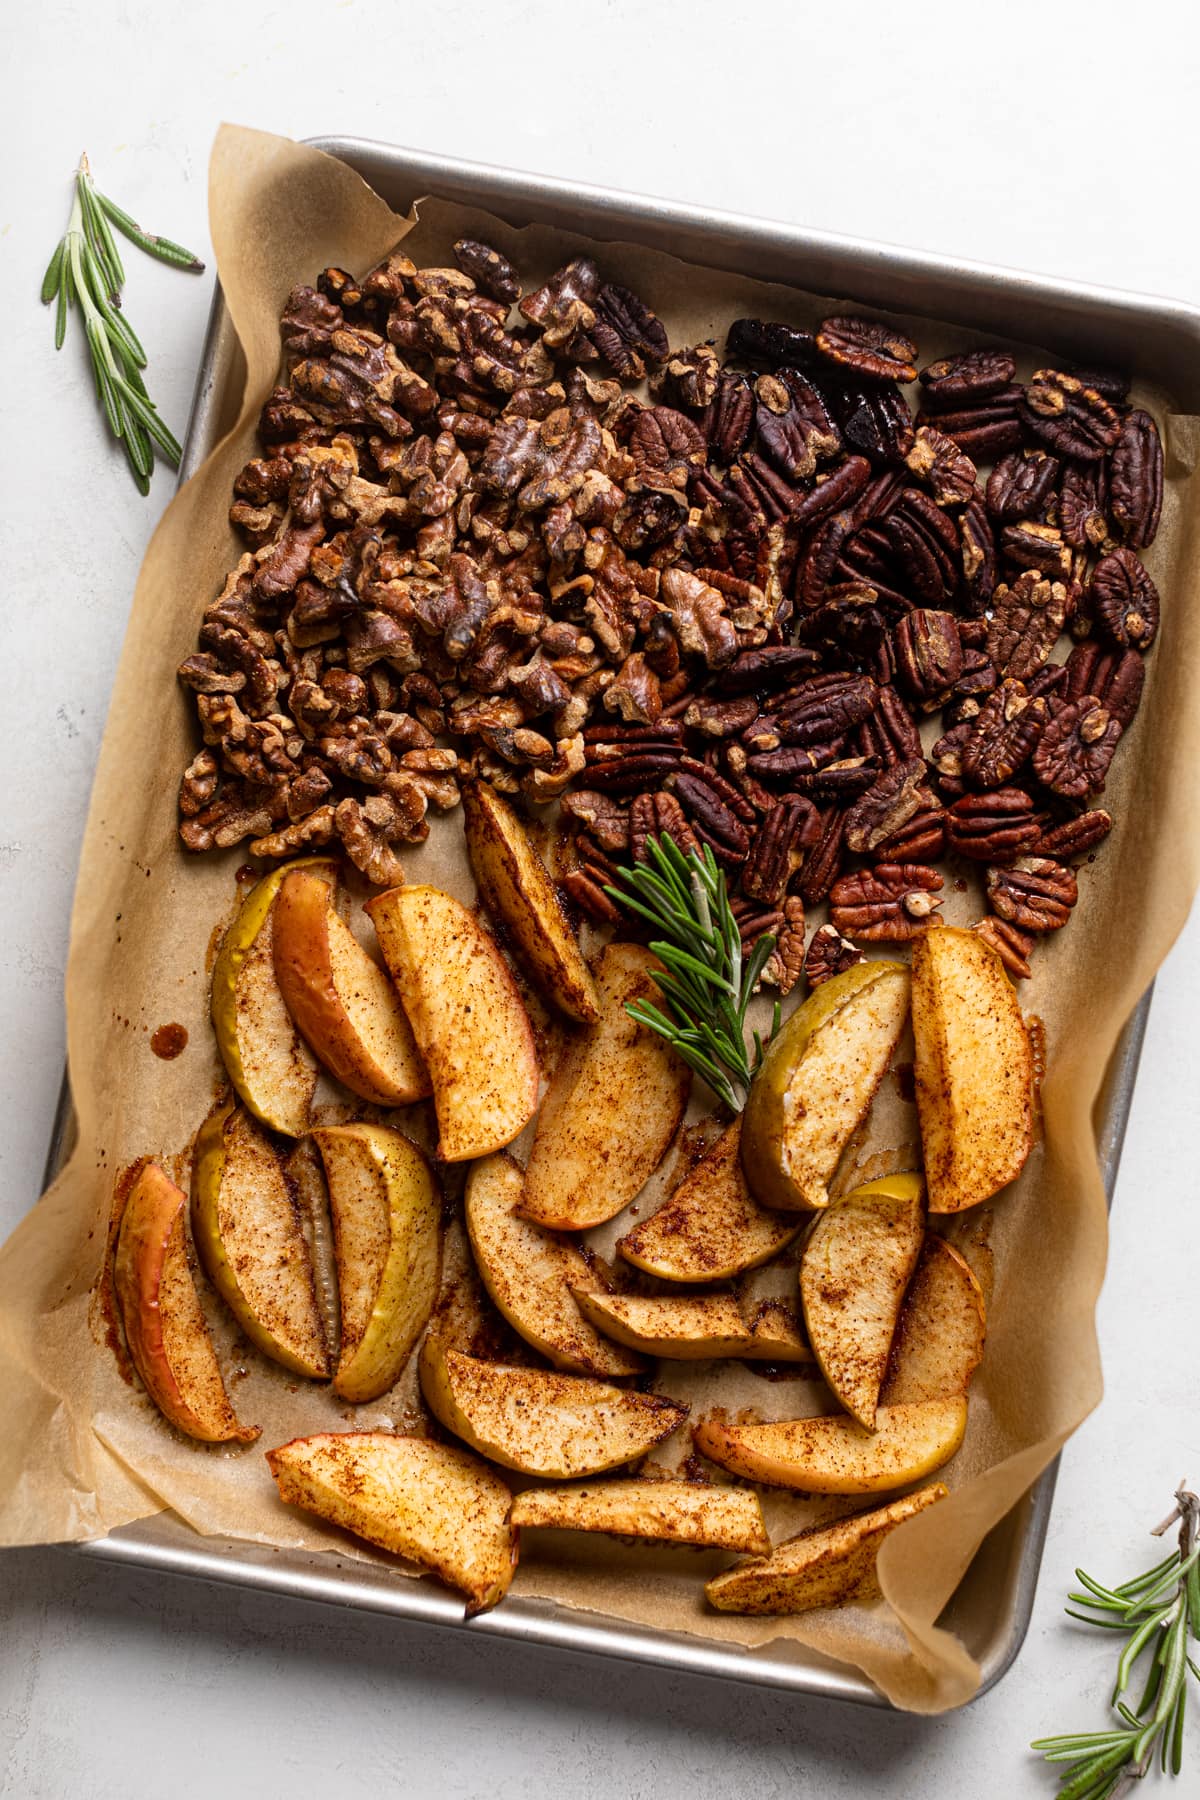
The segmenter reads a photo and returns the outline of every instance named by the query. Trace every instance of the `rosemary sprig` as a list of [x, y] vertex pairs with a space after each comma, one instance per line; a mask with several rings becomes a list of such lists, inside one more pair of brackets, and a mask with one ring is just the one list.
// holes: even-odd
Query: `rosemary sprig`
[[[753, 1060], [746, 1051], [745, 1016], [756, 985], [776, 944], [773, 934], [760, 937], [745, 963], [737, 921], [730, 907], [725, 879], [709, 848], [684, 854], [668, 835], [647, 839], [648, 861], [620, 871], [622, 886], [605, 890], [622, 906], [644, 918], [662, 935], [649, 944], [664, 966], [656, 978], [668, 1011], [639, 1000], [626, 1006], [631, 1016], [662, 1036], [733, 1112], [741, 1112], [765, 1048], [760, 1032], [753, 1033]], [[777, 1002], [769, 1039], [780, 1022]]]
[[112, 227], [151, 256], [191, 272], [202, 272], [204, 265], [191, 252], [165, 238], [148, 233], [96, 187], [84, 154], [75, 173], [73, 201], [67, 229], [48, 265], [41, 290], [43, 304], [56, 303], [55, 347], [60, 350], [65, 339], [68, 310], [79, 309], [91, 358], [97, 395], [112, 434], [120, 441], [139, 491], [147, 495], [156, 448], [174, 468], [178, 467], [182, 449], [150, 400], [142, 374], [147, 361], [143, 346], [120, 310], [120, 293], [126, 279]]
[[[1110, 1703], [1122, 1723], [1109, 1730], [1039, 1739], [1032, 1744], [1051, 1763], [1066, 1763], [1057, 1800], [1110, 1800], [1129, 1791], [1153, 1766], [1156, 1748], [1163, 1773], [1180, 1774], [1189, 1670], [1200, 1680], [1200, 1669], [1187, 1653], [1188, 1637], [1200, 1638], [1200, 1498], [1180, 1483], [1173, 1512], [1152, 1533], [1158, 1537], [1179, 1522], [1179, 1548], [1147, 1573], [1110, 1590], [1076, 1569], [1083, 1590], [1068, 1597], [1089, 1612], [1066, 1608], [1069, 1615], [1087, 1623], [1127, 1634]], [[1136, 1709], [1125, 1701], [1136, 1664], [1149, 1652], [1146, 1682]]]

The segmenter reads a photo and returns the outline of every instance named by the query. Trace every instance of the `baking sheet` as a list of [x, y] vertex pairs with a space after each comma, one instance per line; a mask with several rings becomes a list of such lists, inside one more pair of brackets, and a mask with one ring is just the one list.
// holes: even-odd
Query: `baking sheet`
[[[229, 477], [249, 448], [245, 430], [192, 483], [166, 517], [146, 562], [97, 785], [80, 893], [71, 970], [71, 1056], [81, 1118], [81, 1146], [66, 1177], [16, 1236], [0, 1265], [0, 1355], [10, 1360], [23, 1416], [49, 1428], [23, 1472], [0, 1465], [4, 1528], [19, 1541], [85, 1535], [170, 1497], [200, 1528], [306, 1547], [330, 1539], [277, 1508], [260, 1464], [254, 1481], [208, 1480], [204, 1469], [234, 1454], [194, 1450], [136, 1407], [99, 1357], [78, 1381], [79, 1326], [98, 1253], [97, 1203], [118, 1164], [148, 1149], [182, 1149], [204, 1109], [217, 1068], [203, 1071], [204, 951], [196, 928], [232, 906], [230, 868], [185, 863], [174, 847], [173, 780], [188, 741], [187, 706], [173, 691], [172, 668], [190, 646], [195, 619], [231, 557], [223, 524]], [[1159, 579], [1171, 564], [1163, 642], [1152, 660], [1147, 702], [1109, 785], [1119, 833], [1088, 884], [1072, 928], [1045, 954], [1031, 1003], [1049, 1018], [1054, 1072], [1045, 1097], [1050, 1147], [1040, 1184], [1033, 1171], [997, 1211], [998, 1296], [967, 1449], [953, 1471], [958, 1481], [974, 1458], [989, 1474], [956, 1490], [923, 1548], [916, 1520], [880, 1565], [891, 1601], [904, 1615], [907, 1639], [883, 1607], [800, 1623], [796, 1636], [864, 1666], [902, 1704], [939, 1707], [964, 1698], [976, 1676], [970, 1661], [932, 1622], [983, 1529], [1004, 1511], [1099, 1393], [1091, 1313], [1103, 1258], [1103, 1206], [1088, 1129], [1089, 1111], [1116, 1030], [1182, 920], [1195, 878], [1187, 754], [1196, 741], [1194, 548], [1183, 527], [1194, 470], [1194, 421], [1172, 423], [1170, 482], [1165, 532], [1148, 561]], [[288, 287], [330, 259], [361, 268], [393, 242], [400, 228], [340, 167], [272, 139], [224, 133], [215, 162], [214, 238], [233, 316], [246, 348], [250, 394], [266, 392], [277, 364], [277, 312]], [[620, 1616], [752, 1644], [781, 1625], [707, 1618], [698, 1607], [699, 1570], [669, 1557], [630, 1552], [639, 1578], [616, 1587], [585, 1561], [526, 1564], [517, 1587]], [[648, 295], [683, 342], [750, 309], [806, 321], [827, 307], [677, 266], [641, 249], [606, 250], [605, 267]], [[190, 1026], [193, 1049], [175, 1065], [155, 1065], [137, 1035], [171, 1017]], [[563, 248], [540, 233], [521, 242], [481, 226], [532, 272], [550, 267]], [[421, 234], [459, 230], [461, 222], [435, 206], [423, 210]], [[1116, 972], [1106, 951], [1107, 930], [1124, 928], [1131, 952]], [[254, 1370], [237, 1402], [250, 1417], [257, 1390], [279, 1379]], [[924, 357], [962, 341], [915, 326]], [[312, 1393], [291, 1399], [286, 1436], [304, 1428]], [[1116, 894], [1120, 870], [1153, 877], [1148, 892]], [[1045, 1005], [1038, 990], [1050, 978], [1072, 1004]], [[438, 853], [433, 842], [408, 864], [413, 880]], [[673, 300], [686, 289], [690, 330], [680, 331]], [[54, 1391], [53, 1369], [76, 1374]], [[147, 772], [145, 745], [163, 745]], [[451, 887], [462, 873], [437, 869]]]

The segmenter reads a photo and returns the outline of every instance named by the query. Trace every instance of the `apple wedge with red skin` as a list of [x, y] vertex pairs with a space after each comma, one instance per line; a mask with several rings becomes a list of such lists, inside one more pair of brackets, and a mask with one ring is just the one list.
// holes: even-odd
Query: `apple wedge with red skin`
[[259, 1428], [244, 1426], [237, 1419], [225, 1389], [188, 1260], [184, 1228], [186, 1197], [157, 1164], [148, 1163], [140, 1172], [129, 1193], [121, 1219], [114, 1263], [114, 1286], [130, 1356], [148, 1392], [168, 1421], [186, 1434], [201, 1441], [249, 1443], [260, 1437]]
[[289, 1015], [318, 1059], [334, 1077], [360, 1097], [381, 1106], [408, 1105], [430, 1094], [431, 1083], [403, 1005], [387, 973], [374, 962], [335, 910], [329, 883], [309, 872], [298, 868], [285, 876], [274, 905], [272, 943], [275, 977]]

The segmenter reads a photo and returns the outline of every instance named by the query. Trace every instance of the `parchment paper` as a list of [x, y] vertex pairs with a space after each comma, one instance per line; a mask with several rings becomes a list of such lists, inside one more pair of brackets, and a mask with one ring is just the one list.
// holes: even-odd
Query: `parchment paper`
[[[232, 477], [252, 450], [255, 417], [279, 369], [278, 317], [289, 288], [331, 262], [361, 273], [404, 237], [416, 261], [443, 262], [464, 228], [499, 245], [527, 276], [542, 276], [587, 240], [535, 227], [519, 232], [486, 215], [431, 201], [402, 221], [344, 165], [285, 140], [225, 126], [212, 153], [210, 207], [221, 283], [245, 357], [245, 393], [235, 426], [166, 512], [143, 563], [96, 777], [77, 888], [67, 980], [69, 1059], [79, 1138], [68, 1166], [0, 1253], [0, 1384], [7, 1428], [0, 1437], [0, 1543], [85, 1540], [169, 1506], [198, 1531], [391, 1562], [399, 1580], [413, 1572], [279, 1504], [261, 1450], [308, 1430], [422, 1423], [412, 1374], [378, 1404], [353, 1409], [261, 1360], [205, 1295], [238, 1414], [264, 1427], [260, 1446], [200, 1447], [169, 1428], [123, 1369], [118, 1340], [98, 1294], [118, 1173], [139, 1155], [158, 1155], [186, 1186], [189, 1145], [223, 1078], [206, 1017], [212, 949], [236, 905], [239, 856], [188, 858], [176, 839], [176, 781], [194, 746], [192, 706], [173, 676], [239, 548], [225, 520]], [[1160, 536], [1146, 560], [1163, 593], [1163, 622], [1140, 714], [1117, 757], [1105, 800], [1117, 824], [1082, 880], [1072, 925], [1040, 948], [1021, 1002], [1045, 1020], [1049, 1045], [1043, 1141], [1013, 1189], [949, 1227], [991, 1290], [987, 1353], [973, 1389], [967, 1443], [946, 1472], [952, 1496], [893, 1535], [879, 1559], [885, 1600], [791, 1620], [743, 1620], [706, 1611], [701, 1581], [729, 1559], [712, 1553], [628, 1547], [572, 1534], [527, 1534], [514, 1591], [748, 1648], [789, 1639], [860, 1667], [901, 1707], [937, 1712], [972, 1694], [979, 1672], [960, 1642], [934, 1623], [985, 1533], [1004, 1515], [1101, 1397], [1094, 1310], [1106, 1258], [1106, 1216], [1092, 1133], [1092, 1107], [1118, 1032], [1183, 924], [1197, 880], [1200, 659], [1198, 420], [1166, 416], [1161, 396], [1141, 394], [1165, 428], [1169, 476]], [[807, 324], [831, 311], [830, 302], [614, 242], [598, 252], [607, 273], [639, 290], [663, 317], [675, 345], [721, 335], [731, 318], [750, 312]], [[769, 1382], [736, 1364], [675, 1367], [660, 1385], [704, 1409], [715, 1403], [779, 1418], [822, 1409], [829, 1397], [809, 1376]], [[450, 815], [405, 862], [407, 874], [474, 899], [457, 815]], [[891, 1089], [851, 1165], [897, 1164], [913, 1131], [911, 1112]], [[815, 1505], [768, 1491], [764, 1501], [773, 1538], [860, 1503]], [[972, 341], [969, 333], [910, 320], [924, 360]], [[172, 1063], [151, 1054], [150, 1034], [165, 1022], [186, 1026], [190, 1046]], [[978, 904], [947, 882], [947, 918], [978, 916]], [[420, 1108], [389, 1116], [420, 1137], [426, 1128]], [[687, 1445], [666, 1445], [655, 1460], [670, 1467]], [[1024, 348], [1019, 374], [1050, 359]]]

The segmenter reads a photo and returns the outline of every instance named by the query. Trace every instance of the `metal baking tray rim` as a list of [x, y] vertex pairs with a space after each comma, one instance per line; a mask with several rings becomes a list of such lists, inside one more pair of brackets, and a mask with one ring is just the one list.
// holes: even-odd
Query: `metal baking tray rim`
[[[747, 273], [880, 305], [957, 317], [961, 323], [987, 328], [997, 308], [1021, 302], [1036, 315], [1031, 337], [1049, 341], [1055, 317], [1083, 308], [1099, 313], [1105, 328], [1120, 332], [1149, 321], [1193, 350], [1200, 344], [1200, 309], [1114, 289], [1071, 283], [759, 219], [413, 151], [347, 135], [306, 140], [347, 163], [375, 187], [402, 184], [406, 197], [397, 209], [426, 193], [478, 204], [523, 223], [534, 218], [598, 236], [604, 232], [721, 268], [737, 248], [737, 266]], [[171, 1513], [160, 1513], [70, 1550], [87, 1558], [391, 1615], [447, 1628], [878, 1707], [892, 1705], [859, 1670], [781, 1641], [754, 1651], [514, 1595], [493, 1611], [467, 1621], [460, 1601], [428, 1580], [398, 1579], [384, 1566], [339, 1560], [336, 1552], [291, 1554], [247, 1540], [203, 1538]], [[982, 1676], [975, 1700], [990, 1690], [1012, 1666], [1028, 1630], [1060, 1459], [1056, 1458], [984, 1542], [941, 1620], [953, 1629], [956, 1603], [995, 1544], [1019, 1533], [1019, 1544], [1004, 1551], [1015, 1572], [992, 1639], [977, 1656]], [[1110, 1205], [1153, 990], [1143, 996], [1117, 1041], [1097, 1107], [1097, 1151]], [[217, 440], [222, 370], [232, 351], [228, 317], [218, 283], [188, 424], [179, 482], [189, 479]], [[47, 1164], [47, 1182], [61, 1166], [73, 1123], [65, 1078]], [[933, 297], [922, 307], [913, 287], [938, 279], [955, 287], [969, 282], [952, 307]]]

